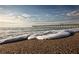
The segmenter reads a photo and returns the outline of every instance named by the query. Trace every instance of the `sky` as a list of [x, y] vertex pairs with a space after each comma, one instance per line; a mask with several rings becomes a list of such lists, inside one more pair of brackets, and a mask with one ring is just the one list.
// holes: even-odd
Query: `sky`
[[13, 5], [15, 6], [9, 5], [0, 5], [0, 27], [30, 27], [34, 25], [41, 25], [54, 24], [69, 23], [79, 23], [79, 6], [77, 5]]

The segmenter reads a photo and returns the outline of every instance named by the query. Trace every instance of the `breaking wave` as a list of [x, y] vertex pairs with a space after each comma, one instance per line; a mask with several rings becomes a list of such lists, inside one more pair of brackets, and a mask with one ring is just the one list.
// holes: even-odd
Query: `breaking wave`
[[74, 28], [76, 29], [72, 29], [58, 30], [51, 30], [47, 31], [35, 32], [25, 34], [13, 37], [10, 38], [0, 39], [0, 43], [4, 43], [16, 41], [23, 40], [27, 40], [36, 39], [40, 40], [51, 39], [57, 39], [71, 36], [75, 34], [77, 32], [79, 32], [79, 28]]

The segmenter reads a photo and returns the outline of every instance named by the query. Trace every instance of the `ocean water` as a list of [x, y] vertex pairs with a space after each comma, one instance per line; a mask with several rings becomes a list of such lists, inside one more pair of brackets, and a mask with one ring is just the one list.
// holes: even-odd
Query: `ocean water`
[[35, 39], [35, 38], [39, 40], [50, 39], [56, 39], [57, 37], [57, 39], [70, 36], [75, 33], [78, 32], [79, 32], [79, 28], [77, 27], [78, 28], [68, 27], [57, 27], [47, 26], [49, 27], [45, 26], [47, 27], [43, 26], [41, 27], [37, 26], [39, 27], [26, 27], [22, 28], [24, 27], [20, 28], [0, 28], [0, 44], [11, 42], [15, 41], [24, 40], [24, 39], [28, 40]]
[[[56, 30], [71, 29], [73, 28], [71, 27], [61, 27], [63, 28], [59, 27], [53, 27], [47, 26], [49, 27], [42, 26], [44, 27], [29, 27], [17, 28], [0, 28], [0, 39], [3, 39], [15, 37], [21, 35], [27, 34], [31, 33], [29, 34], [38, 33], [43, 33], [45, 31]], [[56, 33], [54, 31], [52, 32]]]
[[27, 29], [29, 28], [0, 28], [0, 39], [4, 39], [13, 37], [21, 35], [26, 34], [31, 31], [29, 29], [31, 28]]

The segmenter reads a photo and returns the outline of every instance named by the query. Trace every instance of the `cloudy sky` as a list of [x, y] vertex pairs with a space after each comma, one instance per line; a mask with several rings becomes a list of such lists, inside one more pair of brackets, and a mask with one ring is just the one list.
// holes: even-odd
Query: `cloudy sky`
[[68, 6], [70, 5], [65, 6], [61, 5], [63, 6], [51, 5], [42, 5], [44, 6], [40, 5], [42, 6], [38, 5], [34, 6], [33, 5], [27, 6], [29, 5], [22, 6], [24, 5], [15, 6], [17, 5], [13, 6], [9, 5], [10, 6], [6, 5], [3, 5], [5, 6], [0, 6], [0, 27], [31, 27], [33, 25], [48, 24], [64, 23], [76, 23], [77, 22], [78, 24], [79, 20], [79, 6], [75, 6], [77, 5], [73, 6], [74, 5]]

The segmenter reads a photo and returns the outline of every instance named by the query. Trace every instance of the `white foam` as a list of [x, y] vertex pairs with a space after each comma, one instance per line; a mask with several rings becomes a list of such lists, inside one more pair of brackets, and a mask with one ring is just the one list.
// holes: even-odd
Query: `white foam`
[[58, 38], [66, 37], [70, 35], [70, 34], [71, 33], [62, 31], [60, 32], [59, 32], [55, 34], [50, 34], [39, 36], [35, 37], [40, 40], [47, 39], [51, 39], [55, 38], [53, 39]]
[[4, 43], [16, 41], [27, 39], [29, 40], [32, 39], [37, 38], [35, 39], [41, 40], [45, 39], [49, 39], [62, 38], [70, 36], [75, 33], [78, 32], [79, 32], [79, 28], [75, 28], [77, 29], [72, 29], [58, 30], [52, 30], [48, 31], [36, 32], [22, 35], [14, 37], [6, 38], [7, 39], [2, 39], [1, 38], [0, 43]]
[[28, 40], [33, 39], [34, 39], [38, 36], [50, 34], [56, 33], [56, 31], [42, 31], [44, 32], [39, 32], [31, 34], [28, 38]]
[[79, 28], [76, 28], [72, 29], [67, 29], [64, 31], [71, 31], [77, 33], [75, 32], [79, 32]]
[[21, 40], [26, 39], [28, 38], [29, 34], [24, 34], [26, 35], [22, 35], [14, 37], [3, 39], [0, 40], [0, 43], [5, 43], [10, 42], [17, 41]]
[[28, 38], [28, 40], [33, 39], [35, 39], [38, 34], [31, 34]]
[[[39, 40], [47, 39], [51, 39], [62, 38], [70, 36], [77, 32], [79, 32], [79, 28], [75, 28], [77, 29], [71, 29], [59, 30], [54, 30], [43, 32], [43, 34], [42, 35], [38, 35], [32, 36], [33, 39], [33, 37]], [[31, 39], [30, 37], [29, 39]], [[56, 33], [53, 33], [54, 32]]]

